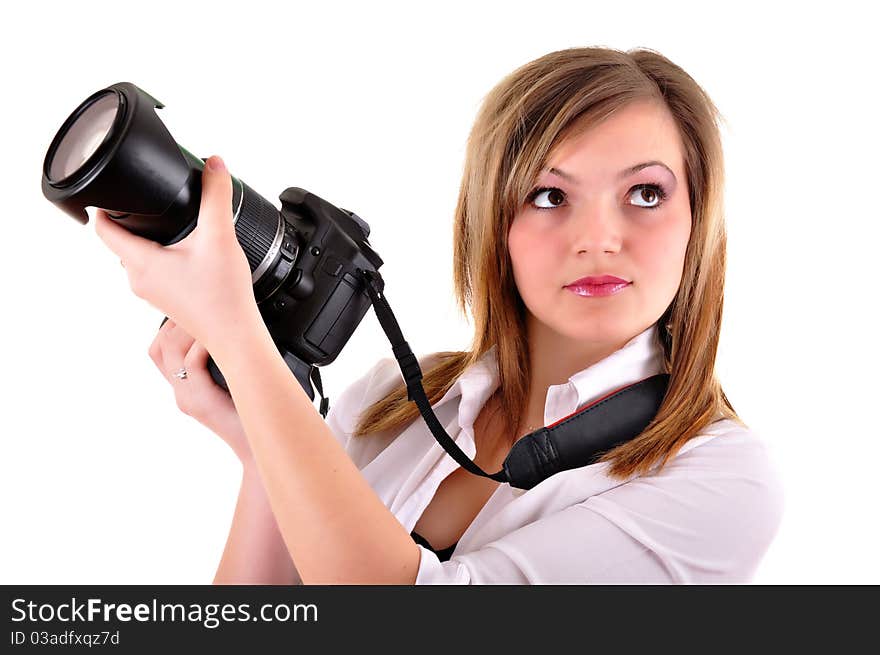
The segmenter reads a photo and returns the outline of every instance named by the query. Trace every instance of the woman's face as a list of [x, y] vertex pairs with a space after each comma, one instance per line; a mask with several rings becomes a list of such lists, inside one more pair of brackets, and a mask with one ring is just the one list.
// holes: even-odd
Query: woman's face
[[[526, 203], [516, 213], [507, 238], [516, 286], [529, 312], [528, 321], [531, 336], [537, 328], [579, 342], [624, 343], [657, 321], [673, 300], [680, 283], [691, 226], [691, 211], [680, 138], [673, 118], [664, 105], [645, 101], [630, 104], [600, 124], [568, 138], [554, 151]], [[566, 288], [583, 277], [613, 275], [631, 283], [612, 295], [592, 295], [592, 288]], [[627, 170], [647, 162], [657, 162], [631, 173]]]

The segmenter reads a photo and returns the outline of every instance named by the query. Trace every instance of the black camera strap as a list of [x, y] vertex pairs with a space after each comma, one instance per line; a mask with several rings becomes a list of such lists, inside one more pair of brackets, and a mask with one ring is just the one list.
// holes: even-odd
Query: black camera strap
[[522, 437], [512, 447], [499, 472], [490, 474], [485, 472], [466, 455], [446, 432], [435, 415], [421, 383], [422, 372], [384, 296], [384, 282], [377, 271], [361, 271], [377, 317], [390, 342], [407, 387], [409, 400], [414, 401], [434, 437], [452, 458], [466, 470], [474, 474], [507, 483], [516, 488], [529, 489], [556, 473], [593, 464], [605, 452], [635, 437], [643, 431], [655, 416], [665, 395], [669, 380], [669, 374], [658, 374], [614, 391], [549, 426], [543, 427]]
[[324, 396], [323, 387], [318, 366], [311, 365], [309, 375], [310, 379], [321, 398], [319, 407], [319, 411], [322, 417], [326, 419], [329, 409], [329, 398]]

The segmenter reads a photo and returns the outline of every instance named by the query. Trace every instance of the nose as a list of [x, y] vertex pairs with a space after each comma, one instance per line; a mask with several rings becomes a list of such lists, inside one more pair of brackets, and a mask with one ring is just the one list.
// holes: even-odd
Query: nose
[[614, 253], [619, 252], [623, 238], [621, 221], [614, 208], [598, 200], [595, 202], [585, 203], [571, 213], [571, 243], [574, 250], [577, 254], [586, 253], [595, 254]]

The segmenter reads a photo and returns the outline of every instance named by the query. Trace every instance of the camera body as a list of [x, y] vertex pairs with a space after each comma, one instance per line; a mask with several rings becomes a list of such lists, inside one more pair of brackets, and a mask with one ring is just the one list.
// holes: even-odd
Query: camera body
[[290, 187], [281, 194], [280, 229], [278, 252], [255, 286], [254, 291], [261, 313], [277, 345], [313, 365], [322, 366], [334, 361], [371, 306], [371, 300], [365, 289], [363, 271], [377, 271], [383, 262], [367, 241], [369, 231], [365, 223], [353, 213], [340, 208], [301, 188]]

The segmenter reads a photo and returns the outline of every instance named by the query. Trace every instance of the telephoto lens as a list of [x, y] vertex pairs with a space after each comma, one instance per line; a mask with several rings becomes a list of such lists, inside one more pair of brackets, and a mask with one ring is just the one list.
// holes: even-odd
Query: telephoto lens
[[[237, 237], [249, 263], [256, 301], [277, 347], [311, 399], [313, 380], [321, 393], [318, 367], [333, 362], [371, 305], [363, 276], [365, 271], [376, 273], [383, 261], [368, 243], [369, 225], [359, 217], [295, 186], [280, 194], [281, 210], [233, 175], [232, 215]], [[75, 109], [58, 130], [47, 151], [43, 164], [42, 189], [45, 197], [82, 224], [88, 223], [87, 206], [102, 208], [113, 219], [133, 233], [166, 246], [181, 240], [195, 228], [200, 204], [204, 161], [177, 144], [154, 110], [165, 105], [132, 83], [120, 82], [92, 94]], [[225, 381], [212, 359], [208, 366], [215, 381], [226, 390]]]

